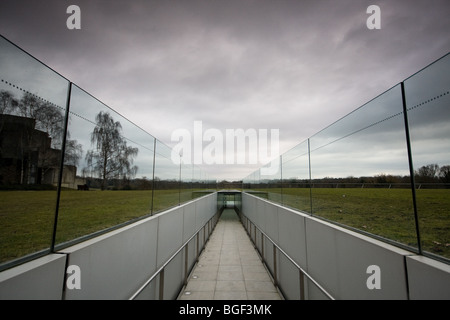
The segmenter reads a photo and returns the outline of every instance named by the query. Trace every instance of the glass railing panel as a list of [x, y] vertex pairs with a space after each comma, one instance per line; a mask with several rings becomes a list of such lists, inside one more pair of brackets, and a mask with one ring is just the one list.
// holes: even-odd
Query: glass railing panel
[[51, 245], [56, 205], [58, 177], [61, 160], [61, 155], [69, 82], [64, 78], [0, 36], [0, 264], [48, 249]]
[[62, 186], [58, 220], [57, 241], [60, 244], [104, 230], [151, 213], [154, 138], [122, 116], [73, 84], [71, 99]]
[[312, 185], [312, 206], [313, 214], [343, 225], [386, 238], [411, 247], [417, 247], [412, 196], [410, 185], [407, 145], [405, 135], [401, 86], [397, 85], [310, 138]]
[[182, 163], [181, 166], [181, 175], [180, 180], [181, 178], [180, 193], [180, 202], [183, 203], [192, 200], [194, 197], [194, 193], [195, 189], [193, 187], [193, 182], [194, 166], [190, 164], [186, 164]]
[[163, 210], [180, 204], [180, 178], [181, 170], [179, 157], [172, 157], [172, 150], [163, 143], [157, 140], [156, 145], [155, 168], [155, 185], [153, 201], [153, 214]]
[[419, 221], [419, 227], [423, 250], [431, 253], [450, 258], [450, 55], [447, 55], [414, 75], [405, 81], [405, 88], [408, 118], [412, 152], [413, 166], [415, 170], [416, 198]]
[[279, 157], [270, 162], [259, 169], [258, 179], [258, 183], [255, 184], [255, 188], [253, 189], [253, 193], [258, 196], [262, 197], [274, 202], [282, 203], [282, 192], [281, 169], [281, 163]]
[[304, 141], [287, 152], [282, 155], [282, 173], [283, 179], [282, 183], [283, 191], [283, 205], [290, 207], [306, 212], [311, 212], [310, 182], [309, 169], [309, 158], [308, 141]]

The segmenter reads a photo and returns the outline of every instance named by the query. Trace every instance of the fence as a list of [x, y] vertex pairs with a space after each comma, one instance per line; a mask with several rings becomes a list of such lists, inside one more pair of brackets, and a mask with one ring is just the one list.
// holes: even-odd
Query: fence
[[[243, 190], [309, 214], [378, 238], [419, 253], [448, 262], [450, 257], [450, 188], [450, 53], [443, 57], [307, 139], [268, 164], [243, 179]], [[275, 175], [263, 175], [265, 167], [280, 168]]]
[[[169, 147], [79, 87], [4, 38], [0, 36], [0, 186], [1, 190], [0, 207], [0, 270], [68, 246], [186, 202], [216, 188], [216, 181], [195, 166], [174, 161]], [[150, 128], [153, 119], [148, 119]]]

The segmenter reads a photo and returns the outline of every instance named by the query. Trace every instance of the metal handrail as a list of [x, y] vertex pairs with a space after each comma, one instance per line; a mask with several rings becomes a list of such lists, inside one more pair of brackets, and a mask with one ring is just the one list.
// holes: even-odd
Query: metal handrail
[[[212, 218], [211, 218], [190, 237], [159, 269], [133, 294], [128, 300], [133, 300], [161, 273], [163, 274], [165, 268], [183, 249], [188, 246], [189, 242], [200, 233], [201, 230], [205, 228], [205, 226], [209, 224], [218, 214], [217, 212]], [[198, 241], [197, 243], [197, 260], [199, 255], [198, 248]], [[161, 289], [160, 287], [160, 299], [162, 298]], [[212, 230], [208, 233], [211, 234]], [[187, 269], [186, 272], [187, 274]], [[163, 284], [163, 279], [162, 282]]]
[[[325, 289], [310, 275], [289, 256], [282, 248], [278, 245], [263, 231], [250, 219], [247, 216], [243, 215], [241, 215], [254, 226], [254, 228], [259, 230], [262, 235], [266, 238], [273, 244], [274, 248], [276, 248], [300, 271], [300, 277], [305, 276], [323, 293], [331, 300], [335, 300], [335, 298]], [[277, 280], [277, 276], [275, 273], [274, 277], [277, 287], [278, 285]], [[305, 292], [300, 292], [302, 298], [303, 297]], [[276, 261], [274, 260], [275, 269], [276, 267]], [[256, 241], [256, 231], [255, 233], [255, 243]], [[263, 260], [265, 260], [264, 255], [263, 253]], [[274, 250], [274, 257], [275, 255], [276, 254]], [[301, 288], [302, 291], [305, 289]]]

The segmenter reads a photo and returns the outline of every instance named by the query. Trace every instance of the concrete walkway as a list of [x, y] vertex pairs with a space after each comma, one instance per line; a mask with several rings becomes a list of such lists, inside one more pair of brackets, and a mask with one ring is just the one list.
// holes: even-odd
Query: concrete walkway
[[191, 274], [187, 285], [179, 296], [179, 300], [280, 300], [281, 298], [261, 260], [239, 219], [235, 211], [231, 209], [225, 209], [196, 266]]

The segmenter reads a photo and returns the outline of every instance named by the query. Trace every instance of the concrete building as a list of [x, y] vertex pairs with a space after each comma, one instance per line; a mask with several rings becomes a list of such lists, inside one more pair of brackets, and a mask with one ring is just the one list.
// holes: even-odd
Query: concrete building
[[[0, 184], [7, 185], [23, 185], [40, 184], [57, 185], [59, 172], [61, 154], [61, 150], [51, 148], [52, 140], [48, 133], [35, 129], [37, 120], [30, 118], [4, 114], [0, 116]], [[63, 175], [62, 185], [71, 188], [76, 188], [75, 182], [77, 168], [72, 165], [65, 165]]]

